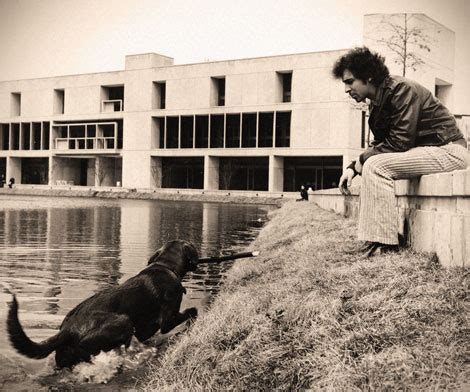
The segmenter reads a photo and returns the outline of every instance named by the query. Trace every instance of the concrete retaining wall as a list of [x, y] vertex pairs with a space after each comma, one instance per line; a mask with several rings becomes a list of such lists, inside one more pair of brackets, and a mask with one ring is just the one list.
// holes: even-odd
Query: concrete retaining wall
[[91, 187], [67, 185], [50, 186], [48, 185], [30, 185], [18, 184], [11, 189], [6, 186], [0, 189], [0, 195], [25, 195], [55, 197], [92, 197], [114, 199], [168, 200], [171, 201], [194, 201], [223, 203], [246, 204], [260, 204], [281, 206], [285, 202], [297, 198], [299, 193], [290, 192], [278, 193], [255, 191], [208, 191], [192, 189], [173, 189], [169, 188], [151, 189], [139, 189], [116, 187]]
[[[401, 226], [399, 230], [401, 234], [405, 234], [411, 246], [416, 250], [436, 253], [441, 263], [446, 266], [470, 266], [470, 169], [460, 171], [423, 176], [419, 179], [395, 181], [395, 190], [397, 206], [399, 211]], [[310, 201], [317, 203], [321, 208], [329, 209], [348, 217], [356, 218], [358, 214], [360, 186], [351, 187], [352, 196], [344, 196], [336, 189], [316, 191], [311, 194]]]

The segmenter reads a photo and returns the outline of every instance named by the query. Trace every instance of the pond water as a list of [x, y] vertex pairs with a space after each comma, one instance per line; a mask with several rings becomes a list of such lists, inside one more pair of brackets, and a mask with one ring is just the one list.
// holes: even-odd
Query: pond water
[[[256, 205], [235, 205], [197, 202], [181, 202], [32, 197], [28, 196], [0, 197], [0, 287], [0, 347], [0, 390], [62, 390], [131, 389], [135, 378], [142, 374], [147, 359], [158, 354], [158, 346], [164, 347], [168, 337], [156, 336], [150, 344], [143, 346], [134, 341], [126, 354], [111, 353], [97, 359], [97, 363], [73, 370], [54, 371], [54, 354], [43, 360], [31, 360], [17, 354], [10, 346], [5, 331], [7, 304], [12, 298], [7, 289], [17, 293], [20, 309], [19, 318], [28, 336], [35, 341], [40, 341], [56, 333], [65, 315], [80, 302], [97, 291], [123, 282], [145, 267], [149, 256], [166, 241], [173, 239], [185, 239], [194, 243], [201, 257], [233, 253], [246, 248], [260, 230], [271, 207]], [[183, 283], [187, 290], [181, 308], [196, 306], [201, 315], [216, 293], [231, 262], [203, 265], [196, 271], [187, 275]], [[183, 325], [176, 329], [176, 333], [187, 327]], [[98, 383], [106, 380], [107, 385]]]

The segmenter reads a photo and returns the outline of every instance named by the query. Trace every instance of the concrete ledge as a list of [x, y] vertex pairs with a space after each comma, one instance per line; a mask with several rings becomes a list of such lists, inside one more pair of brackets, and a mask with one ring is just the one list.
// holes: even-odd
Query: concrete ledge
[[[470, 266], [470, 169], [423, 176], [419, 179], [407, 180], [400, 180], [395, 182], [395, 190], [397, 206], [400, 218], [400, 232], [406, 236], [411, 246], [416, 250], [428, 252], [435, 252], [444, 266]], [[360, 186], [351, 187], [351, 196], [344, 196], [336, 189], [316, 191], [311, 194], [310, 199], [321, 207], [327, 209], [332, 210], [347, 217], [358, 218]]]
[[280, 205], [285, 201], [298, 197], [298, 193], [294, 192], [274, 193], [258, 191], [210, 191], [191, 189], [142, 189], [115, 187], [94, 187], [63, 185], [58, 186], [38, 185], [15, 185], [12, 189], [8, 188], [0, 188], [0, 195], [25, 195], [48, 196], [81, 197], [92, 197], [117, 199], [121, 198], [132, 199], [155, 200], [193, 201], [227, 203]]

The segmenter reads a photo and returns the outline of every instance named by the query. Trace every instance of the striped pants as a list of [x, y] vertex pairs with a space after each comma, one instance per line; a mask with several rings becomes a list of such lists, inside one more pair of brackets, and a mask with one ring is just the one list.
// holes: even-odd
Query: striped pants
[[467, 168], [468, 152], [464, 147], [456, 144], [449, 144], [441, 147], [417, 147], [404, 152], [379, 154], [371, 157], [365, 162], [362, 172], [362, 180], [360, 194], [360, 206], [358, 228], [358, 240], [377, 242], [393, 245], [398, 244], [398, 212], [395, 195], [394, 180], [414, 178], [427, 174], [446, 172]]

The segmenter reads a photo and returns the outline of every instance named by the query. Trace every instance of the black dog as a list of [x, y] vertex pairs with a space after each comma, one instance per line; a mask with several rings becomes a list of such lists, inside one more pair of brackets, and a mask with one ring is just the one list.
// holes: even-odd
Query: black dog
[[51, 352], [56, 351], [55, 359], [58, 367], [70, 367], [80, 362], [90, 361], [92, 355], [96, 355], [101, 351], [109, 351], [122, 345], [129, 346], [133, 334], [141, 342], [150, 338], [159, 330], [165, 334], [186, 320], [197, 316], [197, 309], [191, 308], [179, 313], [182, 296], [186, 292], [180, 281], [187, 271], [193, 271], [197, 268], [198, 254], [193, 245], [185, 241], [175, 240], [167, 243], [157, 251], [149, 260], [147, 268], [120, 285], [98, 293], [79, 304], [67, 314], [60, 327], [60, 331], [54, 336], [40, 343], [33, 342], [26, 335], [18, 319], [18, 305], [15, 295], [8, 311], [7, 329], [11, 343], [18, 352], [28, 357], [38, 359], [47, 357]]

